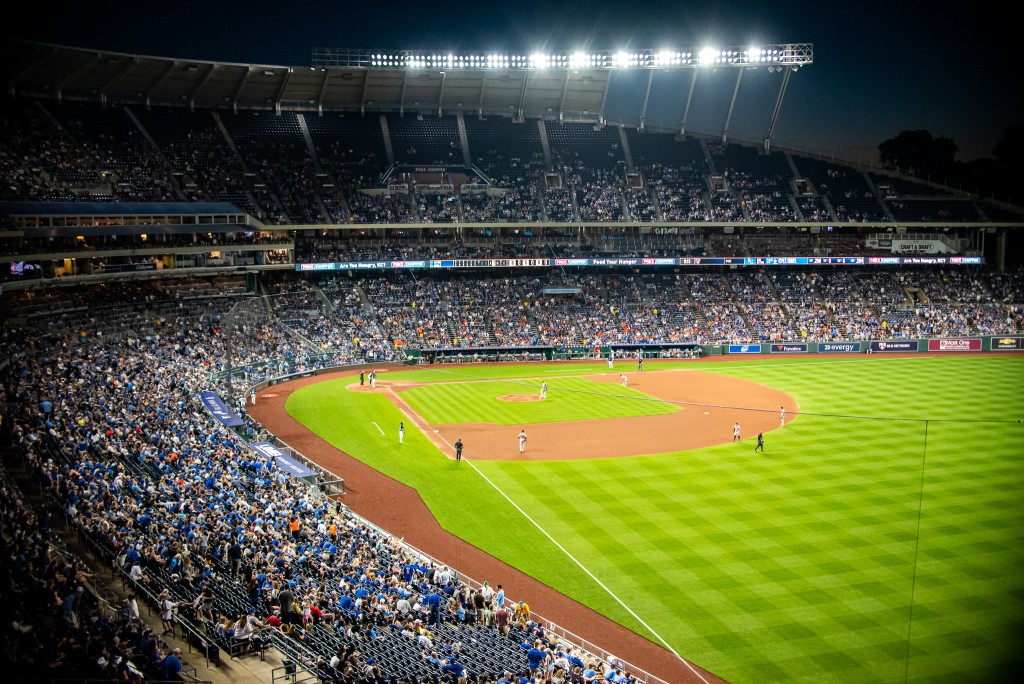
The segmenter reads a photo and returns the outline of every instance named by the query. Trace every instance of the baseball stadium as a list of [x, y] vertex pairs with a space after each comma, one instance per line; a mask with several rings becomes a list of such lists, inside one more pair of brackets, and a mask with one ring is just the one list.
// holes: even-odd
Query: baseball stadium
[[[0, 60], [8, 95], [0, 105], [0, 223], [1, 397], [4, 671], [23, 682], [333, 682], [341, 684], [688, 684], [784, 682], [999, 682], [1016, 680], [1024, 650], [1024, 272], [1020, 258], [1024, 208], [887, 168], [856, 165], [782, 147], [773, 138], [790, 80], [817, 66], [810, 42], [738, 48], [526, 53], [313, 49], [311, 66], [274, 66], [119, 53], [10, 38]], [[735, 106], [763, 111], [763, 138], [743, 141], [728, 134]], [[628, 68], [640, 81], [630, 116], [611, 116]], [[658, 121], [647, 104], [675, 98], [675, 120]], [[723, 87], [695, 89], [698, 73]]]

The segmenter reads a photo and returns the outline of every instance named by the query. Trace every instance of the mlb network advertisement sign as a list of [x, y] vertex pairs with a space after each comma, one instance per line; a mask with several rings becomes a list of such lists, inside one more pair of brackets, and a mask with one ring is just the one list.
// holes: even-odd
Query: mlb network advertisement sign
[[755, 344], [753, 345], [729, 345], [729, 354], [757, 354], [761, 353], [761, 344]]
[[859, 353], [861, 350], [861, 342], [830, 343], [819, 343], [817, 348], [819, 353]]
[[901, 340], [899, 341], [872, 341], [870, 344], [870, 350], [873, 352], [914, 352], [918, 351], [919, 340]]
[[778, 344], [779, 343], [770, 345], [770, 353], [806, 353], [808, 350], [808, 344], [804, 343], [786, 343]]
[[928, 351], [980, 351], [982, 348], [982, 339], [930, 339], [928, 342]]
[[991, 348], [993, 351], [1002, 350], [1024, 350], [1024, 338], [1016, 337], [1009, 337], [999, 338], [993, 337], [991, 340]]

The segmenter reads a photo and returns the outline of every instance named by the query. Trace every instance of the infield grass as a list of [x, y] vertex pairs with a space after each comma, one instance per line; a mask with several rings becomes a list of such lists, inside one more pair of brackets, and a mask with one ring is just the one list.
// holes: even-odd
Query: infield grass
[[524, 394], [539, 396], [541, 380], [520, 379], [433, 384], [402, 391], [402, 398], [430, 423], [435, 425], [461, 423], [492, 423], [503, 425], [602, 419], [635, 416], [661, 415], [678, 412], [678, 406], [655, 400], [643, 393], [614, 383], [597, 382], [583, 378], [559, 377], [550, 380], [547, 400], [516, 402], [499, 399], [508, 394]]
[[[802, 409], [785, 428], [766, 434], [766, 454], [754, 454], [752, 440], [684, 452], [615, 459], [540, 462], [486, 461], [473, 463], [680, 654], [735, 684], [751, 682], [989, 682], [1014, 680], [1024, 642], [1024, 424], [1024, 356], [902, 357], [853, 355], [849, 357], [757, 358], [735, 362], [647, 364], [647, 372], [675, 366], [749, 379], [791, 393]], [[446, 529], [646, 636], [655, 638], [466, 464], [454, 464], [414, 430], [399, 449], [394, 429], [402, 415], [381, 395], [343, 391], [347, 379], [304, 387], [289, 398], [288, 411], [337, 447], [416, 488]], [[553, 388], [567, 376], [608, 370], [602, 364], [473, 367], [452, 371], [419, 370], [387, 377], [420, 382], [554, 376]], [[624, 396], [616, 401], [647, 404]], [[370, 420], [385, 428], [382, 438]]]

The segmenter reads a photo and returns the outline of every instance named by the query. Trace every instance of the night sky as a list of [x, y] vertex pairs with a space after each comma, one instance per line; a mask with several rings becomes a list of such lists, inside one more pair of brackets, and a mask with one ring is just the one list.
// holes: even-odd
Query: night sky
[[[332, 3], [204, 2], [131, 2], [73, 3], [61, 1], [38, 4], [42, 15], [20, 20], [7, 17], [4, 35], [87, 48], [179, 58], [293, 66], [310, 66], [312, 47], [391, 49], [489, 50], [597, 49], [734, 46], [768, 43], [813, 42], [816, 61], [792, 76], [775, 135], [775, 145], [861, 163], [877, 161], [877, 144], [905, 130], [924, 129], [957, 143], [960, 162], [990, 156], [1005, 127], [1024, 119], [1019, 113], [1021, 50], [1010, 37], [1011, 19], [992, 10], [965, 6], [951, 13], [938, 4], [869, 1], [857, 3], [769, 2], [654, 2], [605, 0], [550, 2], [336, 2]], [[763, 72], [746, 74], [730, 133], [733, 139], [758, 140], [764, 134], [778, 82]], [[690, 80], [657, 76], [647, 122], [678, 123]], [[647, 76], [624, 74], [614, 76], [618, 98], [609, 98], [609, 118], [636, 116]], [[735, 76], [722, 74], [698, 84], [725, 91], [725, 103], [691, 116], [689, 131], [719, 133]]]

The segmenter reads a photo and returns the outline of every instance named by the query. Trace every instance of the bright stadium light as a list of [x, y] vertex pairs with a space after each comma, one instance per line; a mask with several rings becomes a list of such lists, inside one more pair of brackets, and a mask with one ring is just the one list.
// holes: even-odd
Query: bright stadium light
[[494, 70], [547, 69], [570, 69], [689, 68], [712, 65], [740, 67], [753, 64], [796, 67], [813, 63], [813, 45], [809, 43], [743, 46], [719, 48], [707, 46], [701, 49], [664, 48], [660, 49], [547, 51], [520, 53], [485, 52], [425, 51], [405, 50], [393, 51], [314, 48], [314, 67], [325, 68], [422, 69]]

